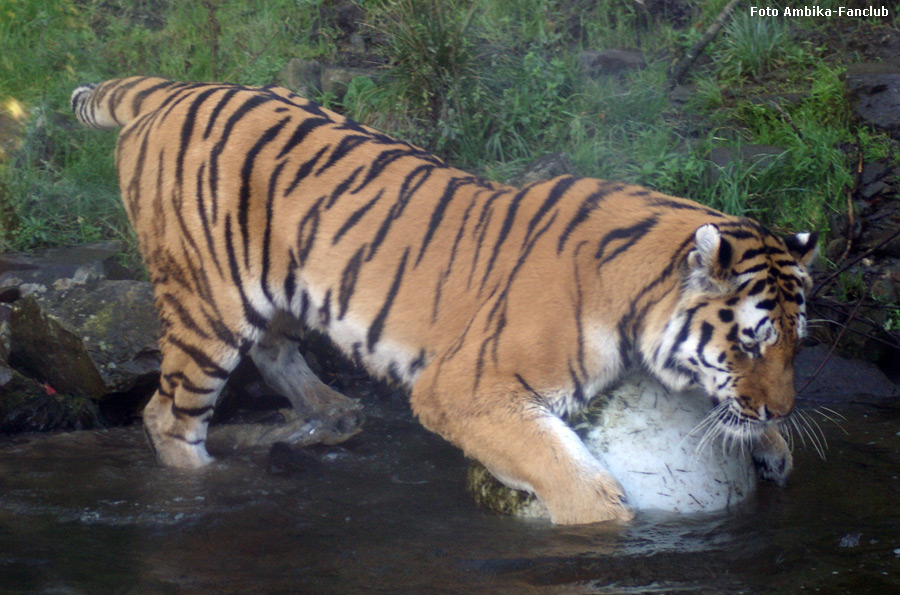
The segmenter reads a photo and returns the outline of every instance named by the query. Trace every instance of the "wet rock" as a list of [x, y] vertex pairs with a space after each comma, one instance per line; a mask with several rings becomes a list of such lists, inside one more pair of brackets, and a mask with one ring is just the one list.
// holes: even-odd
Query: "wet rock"
[[[888, 399], [900, 396], [900, 386], [893, 383], [875, 364], [855, 359], [849, 359], [834, 353], [818, 374], [802, 391], [798, 396], [807, 399], [833, 399], [843, 395], [862, 395], [878, 399]], [[795, 387], [800, 390], [819, 368], [828, 355], [829, 347], [818, 345], [801, 349], [795, 361]]]
[[525, 166], [523, 170], [517, 175], [507, 182], [513, 186], [520, 187], [536, 181], [544, 180], [563, 175], [579, 175], [577, 168], [568, 155], [561, 152], [559, 153], [553, 153], [542, 156]]
[[611, 49], [598, 51], [584, 51], [579, 54], [580, 69], [583, 75], [590, 78], [597, 78], [601, 76], [616, 74], [629, 70], [642, 69], [646, 64], [642, 54], [640, 51]]
[[900, 138], [900, 62], [872, 62], [848, 65], [846, 73], [847, 87], [853, 100], [853, 107], [858, 118], [863, 122], [896, 138]]
[[15, 303], [10, 321], [13, 349], [11, 357], [32, 376], [46, 380], [56, 391], [87, 396], [98, 399], [109, 393], [126, 391], [144, 380], [145, 376], [158, 374], [161, 357], [156, 344], [159, 328], [149, 282], [104, 280], [75, 286], [63, 291], [51, 291], [26, 297]]
[[0, 254], [0, 292], [16, 287], [22, 295], [54, 289], [65, 289], [74, 285], [100, 279], [133, 279], [135, 274], [119, 263], [118, 259], [124, 249], [124, 244], [120, 242], [104, 242], [72, 247], [51, 249], [34, 254], [15, 253], [7, 254]]

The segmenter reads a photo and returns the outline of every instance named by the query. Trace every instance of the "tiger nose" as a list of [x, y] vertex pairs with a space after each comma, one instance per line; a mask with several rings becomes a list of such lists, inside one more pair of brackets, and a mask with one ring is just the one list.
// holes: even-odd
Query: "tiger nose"
[[793, 398], [788, 401], [777, 404], [769, 404], [763, 405], [762, 410], [763, 415], [762, 416], [764, 420], [772, 420], [785, 417], [790, 414], [793, 408]]

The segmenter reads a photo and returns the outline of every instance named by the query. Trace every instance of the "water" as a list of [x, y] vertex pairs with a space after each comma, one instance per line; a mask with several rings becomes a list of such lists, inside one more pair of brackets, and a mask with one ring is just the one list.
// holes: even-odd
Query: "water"
[[364, 432], [343, 446], [317, 450], [313, 458], [272, 465], [265, 450], [229, 455], [200, 473], [178, 472], [157, 467], [138, 428], [2, 439], [0, 443], [0, 592], [7, 593], [497, 593], [591, 593], [892, 592], [900, 587], [900, 408], [856, 403], [830, 406], [846, 418], [840, 425], [822, 424], [830, 446], [823, 461], [810, 446], [796, 448], [796, 471], [786, 491], [765, 484], [749, 502], [723, 513], [687, 516], [641, 513], [632, 524], [557, 528], [546, 522], [504, 518], [478, 510], [464, 491], [465, 461], [458, 451], [416, 425], [406, 411], [370, 410]]

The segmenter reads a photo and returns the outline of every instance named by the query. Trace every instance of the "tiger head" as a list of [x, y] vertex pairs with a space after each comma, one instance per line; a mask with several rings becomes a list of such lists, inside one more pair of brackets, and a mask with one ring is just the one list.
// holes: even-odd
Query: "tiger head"
[[755, 436], [764, 430], [767, 424], [787, 416], [794, 406], [793, 361], [807, 330], [805, 294], [812, 284], [808, 266], [816, 252], [816, 233], [804, 233], [780, 239], [757, 225], [739, 226], [729, 223], [720, 228], [713, 224], [702, 225], [695, 232], [692, 245], [682, 264], [682, 293], [676, 312], [665, 327], [655, 368], [664, 370], [660, 377], [672, 387], [700, 387], [711, 396], [717, 421], [728, 434], [740, 437]]

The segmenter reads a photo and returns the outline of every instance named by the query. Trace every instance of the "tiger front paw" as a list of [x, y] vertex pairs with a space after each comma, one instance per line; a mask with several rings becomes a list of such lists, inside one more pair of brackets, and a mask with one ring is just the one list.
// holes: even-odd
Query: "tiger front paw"
[[634, 512], [627, 505], [624, 491], [619, 483], [608, 473], [598, 472], [587, 478], [579, 478], [578, 484], [567, 488], [559, 487], [550, 494], [539, 496], [549, 510], [552, 522], [556, 524], [584, 524], [608, 521], [629, 521], [634, 518]]
[[780, 487], [785, 487], [793, 468], [793, 458], [788, 444], [777, 428], [773, 426], [767, 429], [758, 439], [751, 452], [752, 457], [758, 476], [762, 479], [771, 481]]

